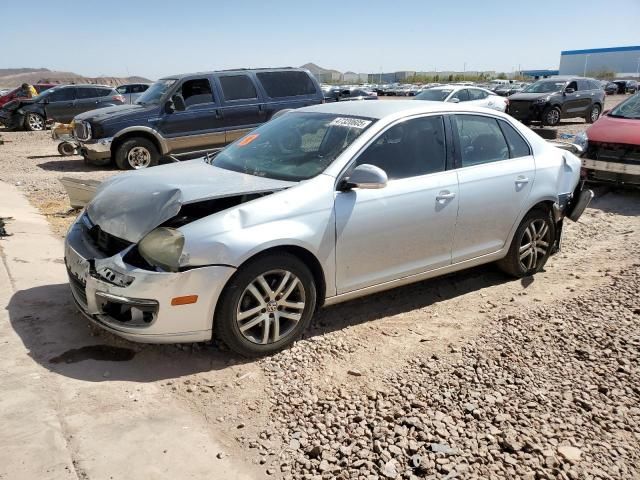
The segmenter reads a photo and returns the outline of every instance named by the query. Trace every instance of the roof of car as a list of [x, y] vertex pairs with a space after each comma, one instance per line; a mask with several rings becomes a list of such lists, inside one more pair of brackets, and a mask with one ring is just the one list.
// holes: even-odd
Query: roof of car
[[[378, 101], [361, 101], [339, 102], [330, 103], [306, 107], [296, 110], [298, 112], [313, 112], [364, 117], [378, 119], [403, 112], [414, 114], [460, 110], [476, 110], [476, 108], [468, 105], [461, 106], [458, 104], [416, 100], [380, 100]], [[486, 109], [478, 109], [478, 111], [486, 111]]]
[[186, 73], [175, 75], [166, 76], [159, 79], [161, 80], [176, 79], [180, 79], [197, 75], [210, 75], [220, 73], [226, 73], [224, 74], [233, 73], [262, 72], [292, 71], [302, 71], [306, 72], [309, 70], [301, 68], [285, 67], [278, 68], [266, 68], [244, 69], [238, 69], [220, 70], [201, 72]]

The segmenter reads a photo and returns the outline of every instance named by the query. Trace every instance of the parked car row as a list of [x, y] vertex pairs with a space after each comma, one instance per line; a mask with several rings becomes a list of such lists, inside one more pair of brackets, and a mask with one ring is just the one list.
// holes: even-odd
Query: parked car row
[[[16, 88], [6, 90], [5, 92], [0, 94], [0, 107], [15, 99], [20, 98], [19, 95], [21, 91], [21, 86]], [[44, 83], [34, 84], [33, 86], [37, 93], [39, 94], [50, 88], [56, 86], [56, 84]]]
[[509, 102], [506, 98], [501, 97], [486, 89], [471, 86], [459, 85], [450, 85], [446, 86], [433, 87], [425, 90], [415, 96], [415, 100], [437, 101], [441, 102], [458, 103], [464, 102], [468, 104], [492, 109], [504, 112]]

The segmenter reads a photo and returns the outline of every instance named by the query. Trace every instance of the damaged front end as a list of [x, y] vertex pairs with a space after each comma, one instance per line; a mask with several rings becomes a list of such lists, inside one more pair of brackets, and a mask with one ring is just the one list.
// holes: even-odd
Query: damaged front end
[[[178, 188], [170, 183], [138, 180], [144, 175], [124, 175], [100, 187], [95, 197], [68, 232], [65, 244], [65, 257], [72, 293], [78, 307], [93, 322], [123, 337], [138, 341], [158, 343], [202, 341], [210, 338], [215, 303], [221, 290], [235, 270], [233, 266], [211, 264], [190, 266], [188, 252], [183, 251], [185, 241], [179, 227], [267, 195], [288, 186], [290, 182], [274, 182], [263, 178], [253, 182], [236, 173], [236, 184], [209, 184], [207, 189], [201, 177]], [[186, 168], [174, 169], [178, 177]]]

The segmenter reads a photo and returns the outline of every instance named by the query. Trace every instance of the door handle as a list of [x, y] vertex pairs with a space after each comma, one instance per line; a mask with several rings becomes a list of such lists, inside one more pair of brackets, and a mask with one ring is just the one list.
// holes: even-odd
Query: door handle
[[455, 198], [456, 194], [454, 192], [450, 192], [446, 190], [440, 192], [439, 193], [436, 197], [436, 200], [440, 201], [447, 200]]
[[523, 176], [518, 176], [515, 181], [516, 184], [525, 184], [529, 182], [529, 180], [527, 177]]
[[216, 109], [215, 112], [215, 118], [219, 120], [222, 119], [223, 119], [223, 115], [221, 111], [218, 109]]

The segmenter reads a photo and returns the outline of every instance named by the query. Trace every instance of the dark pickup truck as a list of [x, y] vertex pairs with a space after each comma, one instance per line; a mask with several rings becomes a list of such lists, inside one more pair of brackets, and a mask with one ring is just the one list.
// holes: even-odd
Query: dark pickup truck
[[114, 162], [120, 169], [140, 169], [156, 165], [163, 156], [197, 152], [219, 148], [241, 137], [259, 125], [267, 121], [278, 111], [323, 103], [323, 94], [319, 84], [307, 70], [290, 68], [272, 69], [235, 70], [179, 75], [160, 79], [149, 87], [133, 105], [101, 109], [77, 116], [74, 120], [74, 136], [80, 145], [80, 150], [87, 161], [97, 165], [104, 165]]
[[559, 76], [540, 80], [528, 86], [521, 92], [510, 95], [507, 113], [526, 124], [533, 122], [540, 122], [544, 125], [555, 126], [564, 118], [583, 118], [589, 123], [595, 122], [599, 117], [603, 109], [605, 94], [600, 82], [590, 78]]

